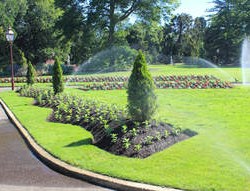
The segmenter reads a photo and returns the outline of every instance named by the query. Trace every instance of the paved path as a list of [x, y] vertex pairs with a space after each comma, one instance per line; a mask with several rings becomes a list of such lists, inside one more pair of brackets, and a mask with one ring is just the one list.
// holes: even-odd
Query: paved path
[[9, 120], [5, 114], [1, 106], [0, 107], [0, 191], [54, 191], [104, 191], [104, 190], [108, 191], [108, 189], [93, 185], [86, 182], [68, 177], [58, 173], [52, 170], [47, 167], [42, 163], [30, 152], [25, 143], [16, 129]]

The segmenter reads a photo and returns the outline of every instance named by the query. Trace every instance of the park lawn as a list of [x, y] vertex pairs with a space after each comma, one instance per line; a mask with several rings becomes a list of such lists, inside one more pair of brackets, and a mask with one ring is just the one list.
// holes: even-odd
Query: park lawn
[[[81, 127], [65, 124], [53, 123], [46, 120], [51, 112], [50, 109], [37, 107], [32, 105], [33, 101], [31, 98], [23, 98], [14, 93], [6, 92], [0, 94], [1, 97], [15, 114], [21, 122], [29, 131], [39, 144], [54, 155], [67, 162], [79, 167], [111, 176], [135, 181], [191, 190], [207, 190], [246, 191], [250, 190], [250, 130], [249, 126], [250, 122], [250, 88], [238, 87], [231, 89], [218, 89], [196, 90], [190, 89], [176, 90], [172, 89], [164, 90], [156, 90], [159, 108], [155, 117], [160, 120], [182, 127], [184, 129], [188, 128], [197, 132], [197, 136], [179, 143], [161, 152], [155, 154], [145, 159], [135, 159], [112, 155], [90, 144], [91, 135]], [[84, 97], [99, 100], [108, 103], [112, 103], [126, 106], [126, 90], [102, 91], [84, 91], [73, 89], [65, 89], [68, 93], [80, 95]]]

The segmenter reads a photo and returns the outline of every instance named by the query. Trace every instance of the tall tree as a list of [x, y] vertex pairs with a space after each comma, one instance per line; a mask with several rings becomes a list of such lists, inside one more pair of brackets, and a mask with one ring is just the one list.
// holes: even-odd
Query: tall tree
[[16, 45], [21, 48], [25, 55], [32, 63], [36, 64], [40, 62], [43, 62], [54, 54], [60, 52], [60, 48], [64, 48], [60, 42], [60, 31], [55, 30], [55, 24], [60, 15], [63, 13], [60, 9], [55, 8], [54, 0], [38, 0], [40, 1], [27, 0], [27, 5], [28, 7], [24, 17], [17, 18], [14, 23], [16, 31], [18, 35], [15, 41]]
[[90, 8], [85, 7], [86, 3], [74, 0], [55, 0], [56, 7], [62, 9], [64, 12], [62, 16], [59, 19], [55, 27], [63, 31], [64, 39], [62, 40], [66, 43], [70, 44], [70, 54], [71, 62], [78, 65], [89, 58], [94, 54], [100, 50], [103, 45], [103, 32], [99, 30], [93, 26], [90, 20], [87, 20], [87, 10]]
[[148, 63], [157, 62], [157, 57], [161, 52], [162, 50], [161, 43], [163, 39], [163, 33], [162, 26], [156, 22], [153, 21], [149, 24], [148, 24], [144, 22], [137, 22], [133, 25], [131, 26], [127, 29], [128, 33], [126, 37], [126, 38], [128, 42], [131, 47], [137, 50], [142, 50], [147, 53], [147, 59]]
[[163, 42], [164, 50], [165, 54], [172, 55], [170, 56], [174, 55], [179, 63], [180, 60], [181, 62], [183, 56], [190, 56], [190, 48], [186, 48], [188, 43], [187, 37], [188, 37], [187, 33], [189, 33], [193, 26], [193, 19], [191, 15], [184, 13], [183, 13], [179, 15], [176, 15], [172, 18], [170, 23], [166, 24], [164, 28], [164, 44]]
[[[13, 0], [9, 0], [7, 1], [0, 1], [0, 52], [0, 74], [5, 75], [6, 71], [8, 71], [9, 61], [9, 52], [8, 43], [5, 38], [5, 33], [10, 25], [15, 32], [16, 27], [14, 23], [17, 19], [22, 18], [26, 14], [27, 6], [27, 0], [18, 0], [20, 1]], [[19, 60], [20, 55], [19, 55], [17, 50], [18, 48], [14, 42], [13, 46], [14, 56], [14, 62]], [[15, 34], [16, 36], [16, 31]]]
[[88, 18], [92, 24], [95, 24], [103, 29], [107, 28], [108, 35], [107, 42], [107, 46], [113, 46], [115, 39], [115, 32], [118, 24], [124, 21], [132, 15], [142, 20], [146, 20], [150, 21], [154, 20], [159, 22], [162, 16], [167, 14], [171, 8], [175, 7], [177, 0], [143, 0], [145, 1], [137, 0], [108, 0], [110, 1], [102, 0], [90, 0], [89, 3]]
[[9, 26], [13, 27], [13, 25], [17, 18], [21, 18], [22, 17], [26, 14], [27, 8], [27, 0], [18, 0], [20, 1], [13, 0], [9, 0], [7, 1], [1, 1], [0, 4], [0, 26], [6, 29]]
[[245, 0], [214, 0], [215, 7], [211, 10], [212, 14], [210, 20], [210, 25], [206, 32], [205, 44], [207, 52], [207, 57], [216, 63], [224, 65], [229, 64], [235, 64], [239, 63], [240, 50], [241, 44], [245, 34], [249, 33], [248, 29], [250, 26], [249, 22], [250, 18], [250, 12], [249, 14], [250, 8], [249, 1]]
[[204, 47], [204, 40], [206, 25], [206, 20], [202, 17], [199, 17], [195, 18], [192, 28], [187, 32], [186, 36], [187, 42], [188, 40], [187, 44], [190, 50], [192, 58], [193, 57], [204, 57], [205, 52]]

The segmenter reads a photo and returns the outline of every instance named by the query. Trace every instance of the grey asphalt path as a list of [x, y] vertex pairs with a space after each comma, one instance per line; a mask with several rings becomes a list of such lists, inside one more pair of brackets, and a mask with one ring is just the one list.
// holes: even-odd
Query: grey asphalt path
[[66, 191], [108, 191], [109, 189], [104, 188], [76, 179], [65, 176], [50, 169], [38, 160], [30, 151], [27, 147], [24, 141], [16, 129], [10, 121], [4, 112], [0, 105], [0, 191]]

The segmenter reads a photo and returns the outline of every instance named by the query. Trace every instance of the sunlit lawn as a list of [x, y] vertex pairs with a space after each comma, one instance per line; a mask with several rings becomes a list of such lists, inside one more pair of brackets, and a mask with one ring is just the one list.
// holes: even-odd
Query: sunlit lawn
[[[250, 109], [249, 105], [250, 101], [250, 87], [237, 86], [232, 89], [210, 89], [198, 90], [191, 89], [175, 90], [177, 89], [156, 90], [158, 101], [158, 110], [154, 117], [159, 121], [163, 121], [185, 129], [187, 128], [192, 130], [198, 132], [197, 136], [177, 144], [161, 152], [155, 154], [145, 159], [133, 159], [110, 154], [90, 144], [89, 140], [92, 136], [81, 127], [56, 123], [47, 122], [46, 120], [51, 112], [50, 109], [37, 107], [32, 105], [32, 99], [20, 97], [13, 93], [1, 93], [0, 96], [9, 106], [19, 119], [39, 143], [47, 150], [63, 160], [80, 167], [111, 176], [142, 182], [165, 186], [191, 190], [244, 191], [250, 190]], [[229, 75], [241, 80], [241, 72], [239, 68], [222, 68], [229, 74], [210, 68], [185, 68], [177, 66], [150, 66], [153, 75], [170, 75], [204, 74], [213, 75], [222, 78]], [[127, 102], [125, 90], [101, 91], [84, 91], [70, 88], [66, 88], [64, 92], [104, 102], [108, 104], [117, 104], [125, 107]], [[111, 75], [120, 75], [120, 73], [112, 73]], [[122, 75], [128, 75], [128, 73], [122, 73]], [[70, 146], [73, 142], [75, 146]]]
[[[29, 130], [38, 142], [48, 150], [64, 160], [80, 167], [116, 177], [154, 184], [194, 190], [250, 190], [250, 141], [249, 137], [250, 133], [250, 108], [248, 103], [250, 102], [250, 88], [237, 87], [233, 89], [199, 90], [157, 90], [159, 110], [155, 118], [181, 127], [191, 129], [200, 133], [195, 137], [177, 144], [170, 148], [154, 155], [146, 159], [131, 159], [124, 157], [115, 156], [101, 150], [91, 145], [87, 141], [85, 144], [73, 147], [66, 146], [87, 139], [91, 136], [81, 128], [75, 126], [51, 123], [46, 120], [51, 111], [48, 109], [36, 107], [31, 105], [33, 99], [21, 98], [9, 93], [2, 93], [0, 95], [16, 114], [20, 120]], [[111, 103], [126, 105], [126, 91], [84, 91], [68, 89], [68, 92]]]

